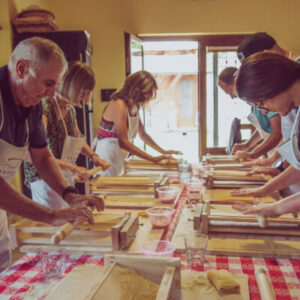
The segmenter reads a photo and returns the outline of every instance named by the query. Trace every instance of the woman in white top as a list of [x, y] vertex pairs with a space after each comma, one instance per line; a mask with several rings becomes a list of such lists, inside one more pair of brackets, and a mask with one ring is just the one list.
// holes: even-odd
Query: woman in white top
[[[258, 53], [251, 56], [244, 61], [240, 67], [236, 83], [236, 89], [240, 98], [251, 102], [261, 108], [270, 111], [275, 111], [279, 112], [281, 116], [286, 116], [296, 107], [300, 106], [300, 65], [292, 60], [277, 54], [269, 53]], [[276, 190], [281, 190], [295, 184], [300, 183], [300, 163], [299, 138], [300, 110], [299, 108], [289, 137], [278, 149], [281, 155], [291, 165], [279, 175], [260, 188], [247, 189], [247, 188], [235, 191], [231, 194], [238, 196], [255, 196], [259, 197], [270, 193]], [[251, 208], [244, 208], [245, 212], [269, 215], [278, 215], [282, 213], [293, 212], [297, 212], [300, 207], [300, 194], [299, 192], [272, 205], [261, 205]]]
[[[146, 71], [139, 71], [128, 76], [125, 81], [122, 87], [113, 94], [110, 101], [104, 110], [100, 124], [95, 152], [102, 158], [111, 163], [111, 167], [106, 171], [99, 172], [103, 176], [118, 176], [122, 174], [124, 167], [124, 160], [130, 153], [139, 157], [155, 163], [161, 162], [171, 154], [176, 154], [179, 152], [171, 150], [167, 151], [163, 149], [147, 134], [139, 117], [139, 109], [155, 98], [157, 88], [157, 84], [152, 74]], [[163, 155], [151, 156], [134, 145], [133, 141], [138, 133], [140, 138], [148, 145]]]

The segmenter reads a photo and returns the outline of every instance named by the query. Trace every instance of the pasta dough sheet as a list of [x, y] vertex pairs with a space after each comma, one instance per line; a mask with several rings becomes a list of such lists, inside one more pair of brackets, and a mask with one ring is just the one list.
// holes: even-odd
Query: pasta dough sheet
[[238, 293], [240, 290], [240, 286], [239, 284], [234, 277], [229, 271], [222, 269], [220, 270], [208, 270], [207, 273], [207, 277], [213, 284], [220, 293]]
[[181, 270], [181, 299], [184, 300], [250, 300], [249, 292], [248, 279], [247, 275], [241, 274], [234, 276], [235, 280], [240, 284], [240, 292], [234, 293], [219, 293], [215, 287], [210, 281], [207, 277], [207, 272], [202, 272], [186, 270]]
[[102, 286], [96, 293], [92, 299], [93, 300], [142, 300], [155, 300], [159, 289], [159, 285], [155, 283], [150, 280], [145, 278], [134, 271], [130, 269], [126, 269], [116, 265]]

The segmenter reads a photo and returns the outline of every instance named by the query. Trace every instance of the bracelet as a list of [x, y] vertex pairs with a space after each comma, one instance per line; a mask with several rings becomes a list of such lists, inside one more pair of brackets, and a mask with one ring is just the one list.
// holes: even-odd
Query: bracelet
[[66, 187], [62, 193], [62, 196], [61, 197], [65, 200], [66, 195], [69, 193], [74, 193], [79, 194], [79, 190], [73, 186], [70, 186]]

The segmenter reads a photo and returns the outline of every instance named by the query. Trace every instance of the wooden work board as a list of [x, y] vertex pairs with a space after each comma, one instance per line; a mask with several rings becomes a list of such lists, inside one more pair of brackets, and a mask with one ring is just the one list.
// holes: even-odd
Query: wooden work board
[[126, 176], [108, 177], [104, 177], [100, 176], [90, 180], [90, 185], [92, 186], [103, 187], [126, 186], [130, 187], [156, 187], [164, 185], [168, 183], [168, 178], [161, 176], [155, 179], [153, 177], [139, 176]]
[[195, 210], [194, 221], [194, 229], [197, 230], [204, 234], [215, 233], [228, 233], [255, 234], [295, 236], [300, 236], [299, 226], [300, 224], [300, 220], [291, 214], [284, 214], [277, 218], [267, 218], [268, 223], [261, 227], [263, 225], [259, 223], [259, 218], [254, 215], [244, 215], [243, 213], [236, 210], [230, 205], [211, 204], [210, 202], [206, 202], [203, 204], [198, 204]]
[[210, 175], [206, 177], [206, 188], [209, 189], [237, 189], [241, 188], [246, 187], [250, 188], [259, 187], [265, 184], [265, 182], [259, 181], [251, 181], [247, 180], [245, 181], [237, 180], [239, 181], [233, 180], [214, 180], [213, 176]]
[[234, 155], [212, 155], [208, 154], [202, 157], [202, 162], [210, 164], [221, 164], [236, 163], [237, 161]]
[[[231, 194], [232, 190], [228, 189], [205, 189], [203, 193], [203, 200], [206, 201], [210, 201], [211, 204], [232, 204], [236, 202], [242, 202], [253, 203], [253, 197], [251, 197], [231, 196]], [[268, 196], [260, 197], [259, 200], [264, 203], [269, 203], [274, 202], [281, 199], [281, 195], [277, 192], [275, 192]]]
[[236, 170], [249, 171], [252, 169], [248, 167], [247, 167], [240, 163], [236, 162], [237, 163], [232, 163], [216, 164], [212, 165], [213, 169], [216, 170]]
[[[161, 228], [153, 227], [144, 209], [133, 209], [131, 210], [127, 209], [126, 213], [130, 212], [132, 216], [137, 216], [139, 219], [139, 223], [138, 230], [132, 234], [132, 240], [128, 248], [119, 250], [122, 253], [136, 253], [141, 254], [140, 246], [146, 241], [155, 240], [159, 240], [162, 238], [166, 228]], [[65, 243], [61, 243], [60, 245], [42, 244], [33, 244], [23, 243], [18, 240], [19, 245], [22, 245], [20, 251], [24, 253], [31, 252], [38, 252], [42, 250], [49, 251], [56, 251], [59, 249], [64, 249], [68, 253], [84, 254], [97, 255], [104, 253], [111, 252], [111, 248], [107, 247], [93, 247], [90, 243], [86, 241], [80, 245], [69, 245]], [[115, 214], [124, 215], [124, 209], [105, 209], [106, 214]], [[106, 240], [108, 243], [111, 239], [111, 235], [107, 234]], [[88, 241], [88, 238], [84, 239]]]
[[248, 171], [240, 170], [213, 170], [211, 175], [213, 176], [214, 180], [221, 180], [240, 181], [251, 181], [264, 182], [264, 184], [267, 180], [265, 176], [260, 174], [255, 174], [251, 176], [247, 175], [249, 173]]
[[170, 162], [166, 164], [163, 164], [155, 163], [136, 157], [130, 157], [124, 161], [124, 174], [126, 175], [128, 171], [135, 170], [143, 170], [145, 171], [149, 170], [158, 171], [163, 171], [178, 170], [178, 161]]
[[104, 193], [108, 195], [140, 195], [138, 194], [150, 195], [155, 196], [155, 188], [151, 186], [147, 187], [143, 186], [128, 186], [124, 185], [114, 186], [102, 186], [98, 187], [97, 185], [91, 185], [90, 188], [90, 192], [93, 194], [99, 194]]
[[[157, 206], [159, 206], [176, 207], [183, 191], [184, 189], [184, 184], [177, 184], [173, 186], [175, 186], [179, 187], [179, 191], [175, 199], [172, 203], [161, 203], [159, 199], [160, 198], [155, 198], [154, 196], [150, 197], [146, 195], [142, 196], [143, 195], [132, 196], [134, 195], [108, 195], [105, 200], [105, 206], [108, 208], [116, 208], [141, 209], [145, 209]], [[103, 190], [98, 191], [101, 193], [102, 191]]]
[[[104, 266], [86, 265], [78, 265], [50, 291], [45, 300], [54, 300], [58, 299], [71, 300], [91, 300], [104, 299], [109, 300], [124, 299], [127, 288], [128, 297], [135, 293], [139, 295], [146, 291], [151, 294], [151, 299], [164, 300], [172, 299], [176, 300], [180, 300], [180, 287], [181, 283], [180, 270], [180, 259], [168, 257], [152, 257], [129, 255], [115, 255], [105, 255], [104, 260]], [[124, 289], [124, 279], [126, 275], [126, 284]], [[149, 280], [153, 283], [148, 287]], [[135, 272], [136, 276], [132, 276], [132, 272]]]
[[206, 272], [202, 272], [186, 270], [181, 270], [181, 292], [182, 300], [250, 300], [249, 290], [248, 277], [246, 274], [233, 274], [233, 275], [240, 286], [240, 292], [236, 293], [219, 294], [216, 289], [208, 279], [207, 280]]
[[116, 251], [128, 248], [132, 242], [139, 227], [139, 221], [138, 216], [123, 212], [113, 212], [97, 213], [93, 215], [95, 223], [93, 225], [85, 223], [79, 225], [58, 245], [53, 245], [52, 236], [56, 234], [60, 227], [47, 224], [27, 219], [23, 219], [16, 223], [9, 226], [12, 243], [13, 248], [24, 245], [29, 245], [37, 248], [40, 246], [61, 248], [65, 246], [76, 247], [83, 247], [87, 246], [94, 249], [99, 252], [103, 251], [106, 252], [114, 250]]
[[[207, 250], [207, 254], [216, 255], [241, 256], [278, 258], [289, 258], [300, 259], [300, 238], [295, 236], [278, 236], [262, 234], [249, 234], [245, 233], [241, 234], [209, 233], [209, 237]], [[184, 208], [181, 215], [174, 233], [171, 239], [172, 242], [176, 244], [176, 252], [180, 253], [185, 252], [184, 236], [194, 231], [193, 217], [195, 213], [195, 209], [188, 208]]]

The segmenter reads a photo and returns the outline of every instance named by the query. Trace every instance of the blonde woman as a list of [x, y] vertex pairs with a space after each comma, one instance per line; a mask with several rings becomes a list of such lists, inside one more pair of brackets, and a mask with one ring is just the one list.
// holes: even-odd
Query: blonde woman
[[[157, 89], [157, 84], [152, 74], [146, 71], [139, 71], [128, 76], [125, 81], [123, 86], [112, 95], [110, 101], [104, 110], [99, 128], [97, 144], [96, 145], [96, 153], [112, 165], [107, 171], [100, 172], [102, 176], [118, 176], [122, 174], [124, 166], [124, 160], [130, 153], [139, 157], [155, 163], [161, 162], [172, 154], [177, 154], [178, 151], [169, 150], [169, 151], [162, 149], [146, 132], [139, 118], [139, 109], [155, 98]], [[138, 133], [140, 138], [148, 145], [163, 155], [158, 156], [151, 156], [134, 145], [133, 141]]]
[[[79, 176], [82, 182], [88, 180], [89, 176], [86, 169], [76, 165], [76, 161], [80, 153], [92, 159], [94, 165], [101, 166], [105, 169], [109, 168], [109, 164], [98, 157], [88, 145], [85, 138], [79, 131], [76, 120], [76, 113], [73, 105], [80, 105], [81, 102], [86, 103], [89, 101], [90, 95], [95, 85], [95, 79], [94, 74], [90, 67], [79, 61], [69, 63], [69, 67], [56, 91], [55, 96], [43, 99], [43, 121], [45, 129], [47, 133], [49, 146], [61, 169], [69, 185], [73, 184], [73, 180], [74, 175]], [[25, 183], [31, 190], [33, 200], [51, 209], [57, 209], [69, 207], [69, 204], [44, 182], [39, 177], [33, 165], [29, 163], [25, 163], [24, 172], [25, 170]]]

